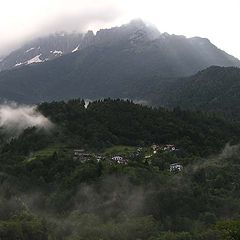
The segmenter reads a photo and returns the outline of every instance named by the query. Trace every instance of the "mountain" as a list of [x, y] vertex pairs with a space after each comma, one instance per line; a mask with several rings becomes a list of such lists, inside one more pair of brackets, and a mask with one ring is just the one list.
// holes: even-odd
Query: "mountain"
[[159, 104], [170, 107], [174, 107], [179, 106], [186, 109], [201, 110], [214, 112], [221, 113], [228, 117], [233, 118], [240, 118], [240, 68], [232, 67], [224, 67], [212, 66], [190, 77], [184, 78], [179, 79], [159, 88], [159, 92], [155, 89], [155, 97], [153, 93], [153, 95], [149, 96], [155, 104], [160, 105]]
[[54, 59], [68, 53], [74, 52], [80, 49], [86, 45], [90, 33], [85, 34], [77, 33], [67, 33], [63, 32], [59, 33], [53, 34], [49, 36], [36, 39], [27, 43], [20, 48], [12, 52], [7, 56], [6, 56], [0, 60], [0, 71], [10, 69], [17, 67], [31, 64], [35, 63], [39, 63]]
[[[0, 72], [0, 95], [2, 100], [7, 99], [27, 103], [34, 103], [44, 101], [73, 98], [78, 97], [94, 99], [107, 97], [122, 98], [142, 99], [149, 87], [158, 84], [168, 82], [172, 79], [184, 76], [188, 76], [211, 65], [228, 66], [240, 66], [240, 61], [214, 46], [209, 40], [197, 37], [193, 38], [187, 38], [183, 36], [171, 35], [165, 33], [161, 33], [154, 27], [147, 24], [140, 20], [135, 20], [123, 26], [99, 30], [94, 36], [93, 32], [89, 32], [82, 38], [79, 50], [57, 58], [51, 61], [45, 61], [38, 64], [33, 64]], [[76, 47], [76, 42], [69, 50], [69, 51]], [[54, 50], [59, 51], [59, 48], [48, 48]]]
[[[78, 33], [71, 33], [71, 34], [64, 32], [53, 34], [49, 36], [40, 38], [34, 40], [29, 42], [20, 48], [12, 52], [8, 56], [0, 57], [0, 71], [10, 69], [21, 66], [28, 65], [36, 63], [40, 63], [57, 58], [65, 54], [72, 53], [87, 47], [93, 44], [101, 45], [104, 44], [110, 44], [115, 41], [128, 37], [130, 29], [118, 33], [116, 30], [118, 28], [112, 28], [110, 35], [107, 30], [103, 30], [99, 31], [98, 36], [94, 36], [93, 32], [89, 30], [86, 34]], [[143, 40], [145, 36], [142, 35], [146, 34], [140, 30], [143, 26], [143, 21], [133, 21], [135, 27], [139, 26], [138, 30], [132, 38], [131, 41], [133, 42], [139, 40], [139, 41]], [[155, 29], [155, 31], [149, 27], [149, 29], [146, 28], [146, 33], [150, 39], [154, 39], [154, 37], [161, 34]]]

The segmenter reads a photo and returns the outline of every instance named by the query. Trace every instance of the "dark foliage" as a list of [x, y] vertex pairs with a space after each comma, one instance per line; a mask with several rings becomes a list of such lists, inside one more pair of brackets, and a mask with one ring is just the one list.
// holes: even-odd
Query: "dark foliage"
[[[27, 129], [19, 136], [11, 140], [2, 135], [0, 154], [0, 239], [56, 239], [125, 240], [139, 239], [154, 240], [209, 240], [238, 239], [239, 232], [240, 200], [239, 147], [228, 145], [222, 154], [209, 157], [206, 156], [219, 152], [227, 142], [236, 142], [240, 134], [238, 125], [224, 121], [214, 116], [201, 113], [178, 110], [171, 111], [164, 109], [154, 109], [134, 104], [129, 101], [107, 99], [90, 103], [86, 109], [83, 100], [73, 100], [66, 102], [43, 103], [37, 108], [54, 123], [55, 127], [48, 132], [34, 128]], [[114, 164], [106, 158], [98, 162], [94, 158], [84, 163], [73, 160], [73, 149], [82, 147], [95, 154], [103, 154], [107, 147], [122, 144], [137, 147], [147, 148], [154, 143], [162, 144], [175, 143], [181, 150], [181, 154], [165, 153], [158, 152], [147, 161], [141, 153], [138, 157], [129, 156], [129, 163], [125, 165]], [[168, 169], [171, 162], [181, 162], [184, 166], [184, 171], [177, 173], [170, 173]]]

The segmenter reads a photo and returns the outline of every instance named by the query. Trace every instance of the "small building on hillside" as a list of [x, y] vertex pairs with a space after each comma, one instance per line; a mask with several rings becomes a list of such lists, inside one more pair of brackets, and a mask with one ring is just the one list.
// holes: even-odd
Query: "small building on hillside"
[[88, 153], [86, 153], [84, 149], [75, 149], [73, 152], [73, 156], [74, 154], [73, 159], [74, 161], [78, 161], [82, 163], [86, 162], [90, 160], [91, 160], [92, 156], [92, 154]]
[[103, 160], [105, 158], [103, 156], [99, 155], [97, 155], [96, 158], [97, 162], [99, 162]]
[[161, 148], [165, 151], [176, 151], [177, 149], [175, 145], [171, 144], [166, 144], [168, 145], [165, 145]]
[[119, 156], [116, 156], [112, 157], [112, 160], [115, 161], [122, 161], [123, 159], [123, 157]]
[[138, 147], [137, 150], [138, 153], [142, 152], [143, 148], [142, 147]]
[[162, 145], [153, 144], [151, 147], [151, 150], [152, 148], [154, 154], [155, 154], [159, 151], [163, 151], [168, 152], [175, 151], [177, 150], [176, 146], [172, 144], [168, 144]]
[[158, 151], [160, 147], [159, 145], [155, 144], [154, 143], [151, 147], [153, 151]]
[[112, 160], [113, 161], [119, 164], [124, 164], [124, 165], [128, 164], [128, 160], [124, 158], [121, 156], [115, 156], [111, 158]]
[[181, 164], [177, 163], [172, 163], [174, 164], [170, 164], [170, 169], [169, 167], [170, 172], [179, 172], [183, 170], [183, 166]]
[[74, 156], [78, 156], [84, 153], [86, 151], [83, 149], [74, 149], [73, 152], [74, 152]]

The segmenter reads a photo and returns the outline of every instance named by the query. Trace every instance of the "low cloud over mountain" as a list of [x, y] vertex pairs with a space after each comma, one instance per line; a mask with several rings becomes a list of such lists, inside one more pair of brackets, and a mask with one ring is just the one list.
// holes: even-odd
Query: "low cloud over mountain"
[[8, 130], [15, 130], [17, 134], [21, 132], [23, 130], [29, 127], [36, 127], [48, 129], [52, 126], [52, 123], [45, 117], [40, 113], [37, 111], [35, 106], [19, 105], [12, 103], [9, 104], [5, 103], [7, 104], [0, 105], [0, 127], [4, 128]]

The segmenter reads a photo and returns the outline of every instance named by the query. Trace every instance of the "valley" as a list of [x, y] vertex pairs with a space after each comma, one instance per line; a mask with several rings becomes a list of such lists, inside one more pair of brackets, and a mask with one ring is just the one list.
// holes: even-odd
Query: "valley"
[[6, 132], [3, 127], [0, 132], [0, 180], [1, 184], [0, 199], [0, 234], [3, 239], [13, 239], [21, 235], [23, 239], [75, 239], [76, 234], [82, 238], [97, 239], [130, 239], [134, 238], [151, 239], [212, 239], [213, 235], [217, 239], [226, 234], [224, 229], [238, 225], [238, 221], [226, 220], [226, 216], [230, 219], [237, 219], [240, 212], [238, 201], [239, 181], [239, 148], [240, 124], [228, 122], [215, 116], [195, 112], [144, 107], [128, 101], [107, 99], [89, 103], [86, 109], [84, 100], [76, 99], [65, 102], [41, 103], [37, 110], [52, 122], [54, 128], [30, 127], [14, 138], [10, 137], [13, 132]]
[[[83, 27], [76, 31], [59, 31], [48, 35], [49, 28], [41, 37], [29, 39], [21, 46], [4, 54], [0, 61], [0, 240], [240, 240], [240, 234], [240, 106], [240, 60], [217, 47], [208, 38], [170, 34], [161, 31], [155, 26], [140, 19], [108, 28], [96, 28], [112, 17], [105, 13], [103, 21], [77, 23]], [[180, 19], [173, 17], [175, 24], [185, 18], [181, 15]], [[61, 27], [67, 26], [68, 20], [64, 18]], [[207, 15], [208, 3], [204, 13], [204, 20]], [[186, 22], [194, 21], [193, 17]]]

